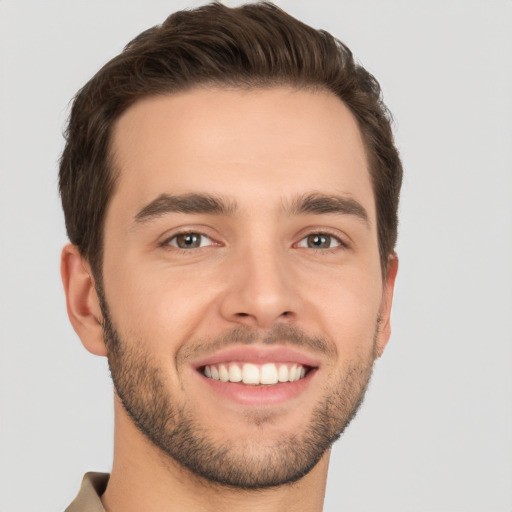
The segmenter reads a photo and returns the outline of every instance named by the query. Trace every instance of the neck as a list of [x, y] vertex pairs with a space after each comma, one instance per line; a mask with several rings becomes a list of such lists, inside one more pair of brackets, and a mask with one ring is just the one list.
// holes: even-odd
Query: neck
[[235, 510], [242, 512], [248, 511], [287, 512], [291, 509], [295, 512], [322, 512], [329, 457], [329, 453], [325, 454], [316, 466], [305, 476], [295, 483], [262, 490], [240, 490], [209, 482], [193, 474], [162, 452], [148, 440], [136, 427], [116, 399], [114, 453], [114, 461], [111, 476], [106, 490], [102, 497], [103, 504], [107, 512], [133, 512], [143, 510], [147, 512], [177, 512]]

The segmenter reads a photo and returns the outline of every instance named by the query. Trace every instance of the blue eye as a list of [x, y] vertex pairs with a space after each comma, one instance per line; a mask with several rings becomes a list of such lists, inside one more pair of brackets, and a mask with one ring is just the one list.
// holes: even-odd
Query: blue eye
[[342, 245], [342, 242], [337, 238], [331, 235], [319, 233], [315, 233], [309, 235], [305, 237], [298, 243], [298, 247], [302, 247], [316, 249], [328, 249], [340, 246]]
[[208, 246], [213, 244], [212, 240], [204, 234], [189, 232], [191, 233], [181, 233], [176, 235], [169, 239], [166, 243], [169, 245], [176, 247], [180, 249], [194, 249], [203, 247]]

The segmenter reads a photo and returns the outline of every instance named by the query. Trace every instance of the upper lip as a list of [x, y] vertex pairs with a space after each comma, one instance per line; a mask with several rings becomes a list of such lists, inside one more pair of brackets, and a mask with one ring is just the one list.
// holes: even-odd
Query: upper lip
[[194, 362], [193, 366], [197, 369], [208, 365], [212, 365], [234, 361], [238, 361], [258, 364], [286, 362], [291, 363], [296, 363], [304, 366], [315, 367], [319, 367], [319, 361], [313, 357], [288, 347], [279, 347], [253, 346], [241, 346], [219, 351], [206, 357]]

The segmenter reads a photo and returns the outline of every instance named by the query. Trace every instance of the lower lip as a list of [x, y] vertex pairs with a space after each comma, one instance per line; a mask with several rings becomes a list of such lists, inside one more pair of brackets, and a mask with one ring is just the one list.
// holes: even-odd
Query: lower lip
[[272, 385], [248, 385], [240, 383], [236, 383], [224, 382], [206, 377], [200, 373], [196, 372], [205, 384], [209, 386], [214, 392], [226, 398], [243, 405], [251, 405], [256, 406], [281, 404], [294, 398], [303, 393], [310, 384], [316, 370], [312, 368], [305, 377], [297, 381], [283, 383], [279, 383]]

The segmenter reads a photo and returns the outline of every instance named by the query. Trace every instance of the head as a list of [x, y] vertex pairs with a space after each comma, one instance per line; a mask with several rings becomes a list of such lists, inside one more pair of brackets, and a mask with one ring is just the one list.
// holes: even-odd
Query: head
[[61, 159], [59, 183], [68, 235], [71, 241], [91, 265], [97, 280], [101, 281], [102, 254], [105, 216], [110, 198], [114, 191], [118, 173], [112, 153], [112, 132], [116, 122], [129, 107], [143, 98], [180, 92], [203, 86], [250, 89], [284, 85], [299, 89], [329, 91], [341, 100], [355, 117], [362, 135], [369, 166], [377, 213], [378, 237], [382, 271], [385, 276], [389, 256], [393, 253], [397, 238], [398, 205], [402, 176], [402, 167], [393, 139], [389, 112], [383, 102], [379, 85], [373, 76], [355, 61], [348, 47], [325, 31], [314, 29], [295, 19], [270, 3], [251, 4], [231, 9], [217, 2], [192, 11], [181, 11], [169, 16], [165, 22], [142, 33], [129, 43], [121, 54], [109, 61], [76, 95], [66, 133], [67, 142]]
[[93, 77], [74, 99], [60, 171], [60, 187], [69, 237], [74, 249], [63, 253], [63, 273], [72, 323], [90, 352], [107, 355], [122, 412], [156, 448], [198, 476], [226, 485], [249, 488], [274, 486], [297, 480], [312, 470], [350, 421], [363, 398], [374, 361], [389, 339], [389, 318], [396, 263], [397, 209], [402, 170], [377, 81], [355, 62], [349, 49], [330, 35], [302, 24], [271, 4], [255, 4], [232, 9], [217, 3], [171, 15], [163, 24], [143, 32]]

